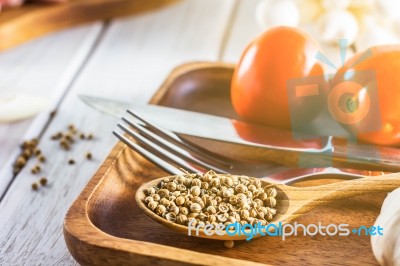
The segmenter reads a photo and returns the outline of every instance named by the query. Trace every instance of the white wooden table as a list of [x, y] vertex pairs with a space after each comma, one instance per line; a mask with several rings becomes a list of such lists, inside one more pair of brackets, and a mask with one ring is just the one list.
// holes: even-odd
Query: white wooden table
[[[105, 23], [101, 22], [72, 29], [48, 36], [0, 54], [0, 93], [15, 92], [25, 92], [48, 98], [58, 113], [49, 124], [49, 111], [38, 116], [34, 119], [12, 124], [0, 124], [0, 194], [2, 198], [0, 205], [0, 265], [72, 265], [76, 263], [66, 248], [62, 233], [63, 220], [69, 206], [81, 191], [116, 142], [111, 132], [116, 123], [115, 119], [100, 114], [86, 106], [77, 98], [77, 94], [84, 93], [141, 103], [146, 103], [174, 66], [190, 61], [221, 61], [236, 62], [246, 44], [260, 32], [254, 19], [254, 11], [257, 0], [234, 1], [230, 0], [184, 0], [174, 5], [155, 11]], [[40, 176], [31, 174], [30, 169], [34, 162], [30, 162], [19, 175], [12, 179], [12, 164], [19, 151], [19, 145], [22, 141], [40, 135], [40, 149], [49, 157]], [[49, 138], [53, 133], [63, 129], [70, 123], [87, 132], [95, 132], [95, 141], [77, 143], [70, 152], [64, 152]], [[41, 174], [49, 179], [49, 186], [34, 192], [30, 185], [39, 179]], [[86, 151], [91, 151], [95, 157], [92, 161], [80, 160]], [[70, 158], [76, 158], [77, 164], [71, 166], [66, 162]]]
[[[67, 250], [62, 233], [63, 220], [68, 208], [89, 180], [116, 142], [111, 132], [116, 124], [116, 120], [96, 112], [85, 105], [77, 98], [77, 94], [90, 94], [139, 103], [146, 103], [172, 69], [179, 64], [191, 61], [217, 61], [236, 62], [248, 42], [261, 32], [254, 19], [254, 11], [258, 0], [183, 0], [174, 5], [155, 11], [106, 23], [101, 22], [72, 29], [40, 39], [0, 54], [0, 93], [13, 92], [25, 92], [48, 98], [58, 113], [49, 123], [49, 110], [33, 119], [13, 124], [0, 124], [0, 265], [67, 265], [76, 263]], [[37, 136], [41, 139], [40, 148], [48, 157], [43, 173], [49, 180], [49, 186], [34, 192], [31, 188], [32, 182], [37, 181], [40, 176], [31, 174], [30, 169], [34, 162], [30, 162], [18, 176], [12, 178], [12, 164], [19, 151], [19, 144], [24, 140]], [[81, 142], [65, 153], [49, 138], [54, 132], [64, 129], [70, 123], [87, 132], [95, 132], [96, 138], [91, 142]], [[91, 151], [95, 157], [91, 162], [82, 159], [86, 151]], [[69, 158], [76, 158], [77, 164], [70, 166], [67, 162]]]

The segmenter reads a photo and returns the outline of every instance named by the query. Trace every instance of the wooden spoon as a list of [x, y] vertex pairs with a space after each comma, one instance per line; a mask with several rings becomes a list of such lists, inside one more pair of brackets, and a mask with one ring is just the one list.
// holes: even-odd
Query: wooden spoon
[[[345, 181], [326, 185], [311, 187], [305, 187], [301, 188], [288, 186], [281, 184], [274, 184], [261, 180], [263, 183], [263, 187], [273, 185], [277, 190], [277, 212], [273, 219], [272, 223], [290, 223], [317, 206], [341, 199], [368, 193], [383, 192], [390, 192], [400, 186], [400, 173], [377, 176], [371, 176], [355, 180]], [[136, 193], [136, 200], [140, 208], [149, 216], [156, 221], [163, 225], [181, 233], [188, 234], [188, 227], [171, 222], [159, 216], [152, 211], [145, 205], [144, 200], [146, 196], [145, 192], [147, 188], [157, 186], [164, 178], [159, 178], [143, 184], [139, 187]], [[205, 234], [203, 229], [200, 229], [197, 236], [194, 229], [190, 235], [217, 240], [243, 240], [248, 237], [245, 235], [238, 235], [230, 236], [226, 234], [221, 236], [215, 233], [211, 236]], [[258, 234], [253, 237], [261, 236]]]

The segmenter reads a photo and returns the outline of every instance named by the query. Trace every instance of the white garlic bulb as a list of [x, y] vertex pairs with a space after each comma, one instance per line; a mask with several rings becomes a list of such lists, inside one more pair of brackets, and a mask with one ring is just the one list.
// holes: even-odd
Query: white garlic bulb
[[294, 27], [298, 26], [299, 21], [300, 17], [299, 10], [295, 1], [293, 0], [278, 0], [280, 1], [272, 0], [261, 0], [256, 9], [256, 20], [258, 24], [262, 29], [266, 29], [271, 27], [280, 26], [289, 26]]
[[353, 14], [346, 10], [334, 9], [327, 12], [321, 15], [316, 23], [317, 36], [321, 41], [329, 43], [336, 43], [338, 39], [348, 39], [348, 45], [353, 44], [359, 32], [359, 28], [357, 20]]
[[318, 0], [297, 0], [297, 3], [300, 15], [300, 23], [309, 23], [315, 21], [318, 16], [324, 11], [321, 2]]
[[374, 6], [375, 0], [351, 0], [350, 3], [350, 7], [361, 9], [372, 9]]
[[323, 0], [323, 7], [328, 10], [339, 9], [346, 9], [348, 8], [350, 4], [350, 0]]
[[400, 42], [400, 37], [396, 35], [394, 31], [387, 27], [382, 26], [378, 24], [376, 18], [371, 16], [364, 16], [362, 19], [362, 30], [355, 44], [358, 51], [363, 51], [368, 48], [374, 46], [380, 45], [397, 44]]
[[371, 243], [373, 252], [375, 257], [380, 265], [387, 266], [400, 266], [400, 188], [390, 193], [384, 201], [381, 210], [381, 212], [374, 225], [379, 226], [383, 228], [383, 236], [376, 235], [371, 237]]
[[393, 22], [393, 28], [394, 32], [398, 35], [396, 36], [400, 36], [400, 18], [396, 20]]
[[23, 94], [17, 94], [15, 95], [0, 96], [0, 123], [13, 122], [24, 119], [32, 117], [41, 111], [45, 110], [49, 106], [49, 102], [45, 99], [39, 97]]
[[400, 1], [398, 0], [378, 0], [380, 1], [375, 1], [375, 10], [379, 12], [381, 16], [390, 19], [395, 19], [399, 17], [400, 5]]

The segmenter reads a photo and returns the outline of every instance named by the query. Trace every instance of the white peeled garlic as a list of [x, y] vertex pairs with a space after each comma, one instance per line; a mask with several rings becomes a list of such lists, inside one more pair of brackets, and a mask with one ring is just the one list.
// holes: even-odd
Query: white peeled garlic
[[323, 11], [322, 5], [320, 1], [318, 0], [297, 0], [300, 16], [300, 22], [303, 23], [308, 23], [314, 21]]
[[374, 224], [376, 227], [379, 226], [383, 229], [383, 235], [381, 236], [379, 235], [371, 236], [371, 243], [373, 252], [375, 257], [380, 265], [389, 266], [400, 266], [400, 188], [390, 193], [384, 201], [381, 210], [381, 212]]
[[396, 20], [393, 22], [393, 28], [394, 32], [398, 35], [396, 36], [400, 36], [400, 18]]
[[358, 22], [357, 21], [353, 14], [346, 10], [341, 10], [337, 9], [335, 10], [331, 10], [326, 12], [319, 17], [316, 23], [316, 29], [319, 39], [324, 42], [331, 43], [337, 43], [337, 39], [348, 39], [348, 45], [352, 45], [357, 37], [359, 30]]
[[293, 0], [278, 0], [280, 1], [272, 0], [261, 0], [257, 6], [256, 11], [256, 20], [258, 24], [262, 29], [266, 29], [271, 27], [280, 26], [290, 26], [294, 27], [298, 26], [299, 21], [300, 17], [299, 10], [295, 1]]
[[398, 0], [378, 0], [380, 1], [375, 1], [375, 10], [378, 11], [381, 16], [390, 19], [395, 19], [399, 17], [400, 5], [400, 1]]
[[341, 9], [346, 9], [348, 8], [350, 4], [350, 0], [323, 0], [323, 6], [326, 10]]
[[374, 7], [375, 0], [351, 0], [350, 3], [350, 7], [354, 8], [363, 9], [373, 9]]
[[358, 51], [363, 51], [368, 48], [373, 46], [380, 45], [397, 44], [400, 42], [400, 38], [396, 35], [394, 31], [389, 28], [382, 26], [378, 24], [375, 17], [369, 16], [364, 16], [361, 21], [362, 25], [362, 30], [355, 44]]
[[320, 0], [297, 0], [297, 4], [299, 9], [300, 17], [300, 23], [307, 23], [315, 21], [315, 20], [323, 11], [322, 5]]
[[41, 111], [45, 110], [49, 106], [49, 102], [45, 99], [38, 97], [25, 94], [16, 94], [14, 95], [0, 96], [0, 123], [13, 122], [24, 119], [32, 117]]

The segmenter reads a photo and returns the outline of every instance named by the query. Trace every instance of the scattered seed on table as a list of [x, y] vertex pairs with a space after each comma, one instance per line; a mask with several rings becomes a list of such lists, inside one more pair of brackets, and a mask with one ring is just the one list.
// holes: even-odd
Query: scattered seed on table
[[25, 149], [24, 151], [23, 149], [22, 155], [25, 159], [29, 159], [32, 155], [32, 151], [29, 149]]
[[26, 162], [26, 160], [23, 156], [19, 156], [16, 161], [15, 164], [16, 168], [17, 167], [23, 168], [21, 167], [25, 166]]
[[35, 148], [33, 152], [35, 155], [36, 156], [40, 156], [41, 155], [41, 151], [42, 150], [38, 149]]
[[39, 182], [41, 182], [39, 183], [43, 186], [46, 186], [48, 182], [47, 178], [46, 177], [42, 177]]
[[21, 168], [19, 167], [14, 167], [13, 170], [13, 174], [18, 174], [21, 170]]
[[232, 248], [234, 245], [234, 241], [230, 240], [228, 240], [224, 242], [224, 246], [227, 248]]
[[32, 183], [32, 185], [31, 186], [34, 191], [37, 191], [38, 189], [38, 184], [36, 183]]
[[82, 140], [86, 138], [85, 134], [83, 133], [80, 134], [80, 139], [82, 139]]
[[41, 171], [41, 167], [39, 165], [35, 165], [37, 166], [32, 167], [31, 172], [33, 174], [39, 173]]
[[72, 159], [71, 159], [67, 162], [71, 165], [75, 164], [75, 161]]
[[65, 140], [70, 143], [71, 143], [71, 144], [75, 142], [73, 136], [71, 134], [67, 134], [65, 137]]
[[51, 113], [50, 111], [49, 117], [50, 115], [50, 118], [54, 118], [57, 113], [56, 109], [55, 111], [54, 109]]
[[38, 158], [39, 161], [43, 163], [46, 161], [46, 157], [42, 155], [41, 154]]
[[35, 138], [31, 140], [31, 146], [36, 147], [37, 146], [39, 142], [37, 138]]
[[60, 146], [65, 150], [70, 150], [70, 145], [66, 140], [62, 140], [60, 143]]
[[92, 154], [89, 152], [86, 153], [86, 158], [89, 160], [93, 159], [92, 158]]
[[92, 140], [94, 137], [92, 133], [90, 133], [89, 135], [88, 133], [87, 139]]
[[68, 126], [68, 129], [70, 133], [75, 134], [77, 133], [77, 131], [76, 127], [72, 124]]
[[50, 139], [54, 140], [58, 140], [62, 138], [63, 137], [63, 133], [62, 132], [58, 132], [50, 137], [52, 138]]

